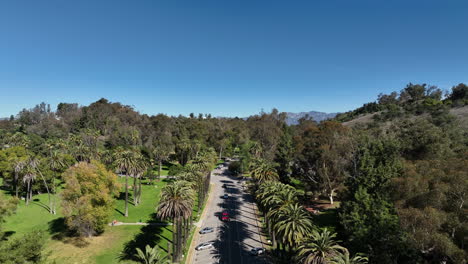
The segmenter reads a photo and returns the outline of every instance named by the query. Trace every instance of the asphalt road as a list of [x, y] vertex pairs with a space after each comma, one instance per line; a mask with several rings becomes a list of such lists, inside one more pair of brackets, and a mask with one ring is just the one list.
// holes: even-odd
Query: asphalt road
[[[262, 256], [254, 256], [250, 255], [250, 250], [255, 247], [263, 247], [259, 231], [259, 224], [255, 212], [255, 205], [250, 194], [243, 191], [242, 184], [237, 177], [228, 175], [228, 171], [224, 168], [219, 170], [214, 171], [211, 178], [212, 188], [212, 197], [208, 202], [206, 210], [208, 210], [203, 219], [201, 228], [206, 227], [214, 227], [215, 231], [211, 233], [199, 235], [195, 246], [201, 243], [210, 241], [214, 242], [214, 248], [196, 251], [191, 263], [198, 264], [208, 264], [212, 263], [233, 264], [242, 264], [267, 263]], [[228, 211], [231, 219], [228, 223], [220, 220], [220, 215], [224, 210]], [[229, 199], [222, 199], [225, 193], [229, 194]], [[226, 188], [222, 188], [223, 184], [226, 184]], [[220, 175], [215, 174], [220, 173]]]

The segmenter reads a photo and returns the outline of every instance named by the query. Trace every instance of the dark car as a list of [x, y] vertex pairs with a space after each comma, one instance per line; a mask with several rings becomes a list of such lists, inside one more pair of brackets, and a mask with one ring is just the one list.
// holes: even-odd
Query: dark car
[[229, 198], [229, 194], [224, 194], [223, 197], [223, 199], [228, 199]]
[[227, 184], [223, 184], [222, 187], [223, 188], [227, 188]]
[[265, 249], [264, 248], [256, 247], [257, 248], [252, 248], [250, 252], [251, 255], [256, 256], [260, 255], [264, 253], [265, 253]]
[[214, 228], [210, 227], [206, 227], [202, 229], [198, 232], [201, 234], [205, 234], [214, 232]]

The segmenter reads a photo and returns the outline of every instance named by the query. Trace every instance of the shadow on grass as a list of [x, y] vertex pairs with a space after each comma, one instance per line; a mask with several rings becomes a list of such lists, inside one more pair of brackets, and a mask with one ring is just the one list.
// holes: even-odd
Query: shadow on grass
[[66, 218], [62, 217], [49, 221], [48, 224], [49, 225], [48, 230], [51, 235], [52, 239], [60, 241], [67, 244], [71, 244], [77, 247], [82, 248], [87, 246], [90, 244], [84, 238], [79, 236], [76, 232], [68, 230], [65, 224], [65, 219]]
[[[142, 227], [140, 232], [135, 236], [133, 240], [130, 241], [125, 244], [124, 248], [119, 257], [120, 260], [131, 260], [135, 261], [139, 260], [135, 256], [136, 252], [136, 248], [144, 249], [146, 245], [153, 247], [159, 243], [162, 238], [169, 242], [173, 242], [167, 238], [162, 236], [163, 230], [168, 227], [153, 225], [148, 225]], [[155, 213], [153, 213], [148, 223], [160, 222]], [[162, 248], [160, 249], [166, 252], [168, 251]]]

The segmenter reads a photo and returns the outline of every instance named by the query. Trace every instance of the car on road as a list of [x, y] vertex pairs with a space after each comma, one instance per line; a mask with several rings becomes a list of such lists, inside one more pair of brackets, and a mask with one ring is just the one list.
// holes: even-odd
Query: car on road
[[195, 249], [198, 251], [211, 248], [213, 247], [213, 242], [204, 242], [206, 243], [202, 243], [198, 245]]
[[227, 188], [227, 184], [223, 184], [222, 187], [223, 188]]
[[265, 253], [265, 249], [264, 248], [256, 247], [254, 248], [252, 248], [250, 252], [251, 255], [256, 256], [260, 255]]
[[223, 211], [221, 216], [221, 220], [224, 221], [230, 221], [229, 213], [227, 211]]
[[226, 194], [223, 195], [223, 199], [228, 199], [229, 198], [229, 194], [224, 193]]
[[212, 227], [206, 227], [202, 229], [198, 232], [201, 234], [205, 234], [214, 232], [214, 228]]

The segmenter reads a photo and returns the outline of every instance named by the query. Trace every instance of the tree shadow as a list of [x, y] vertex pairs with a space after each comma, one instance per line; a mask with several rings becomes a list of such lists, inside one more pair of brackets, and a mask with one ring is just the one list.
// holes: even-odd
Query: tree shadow
[[[163, 229], [167, 229], [167, 227], [158, 225], [147, 225], [142, 227], [139, 233], [130, 241], [126, 243], [122, 252], [120, 253], [119, 260], [128, 260], [139, 261], [135, 256], [136, 252], [136, 248], [139, 248], [143, 250], [146, 245], [153, 247], [158, 244], [161, 240], [162, 237], [169, 242], [173, 242], [170, 239], [162, 236]], [[155, 223], [160, 222], [155, 213], [153, 213], [150, 220], [146, 223]], [[163, 248], [160, 249], [166, 252], [168, 251]]]
[[125, 215], [122, 211], [117, 208], [115, 208], [115, 212], [116, 211], [119, 213], [123, 216], [125, 216]]
[[71, 244], [77, 247], [81, 248], [85, 247], [89, 245], [89, 242], [86, 241], [85, 238], [79, 236], [76, 232], [69, 230], [66, 226], [64, 217], [62, 217], [49, 221], [48, 224], [48, 231], [51, 235], [51, 239], [60, 241], [66, 244]]
[[36, 198], [32, 200], [33, 202], [31, 203], [39, 206], [43, 208], [49, 212], [50, 212], [50, 207], [47, 205], [41, 202], [39, 199]]

